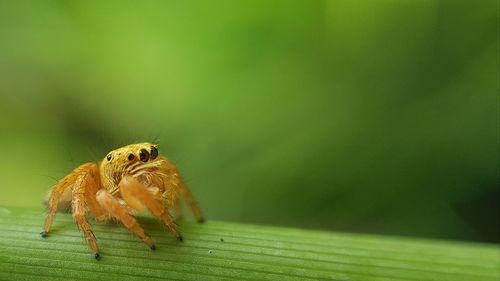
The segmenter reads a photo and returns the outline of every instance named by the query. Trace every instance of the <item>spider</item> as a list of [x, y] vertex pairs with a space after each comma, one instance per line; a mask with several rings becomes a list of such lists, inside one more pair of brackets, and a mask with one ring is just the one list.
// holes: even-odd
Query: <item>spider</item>
[[133, 214], [134, 211], [142, 211], [146, 209], [161, 219], [171, 233], [181, 242], [183, 238], [169, 211], [173, 208], [177, 216], [181, 218], [180, 196], [184, 198], [199, 222], [203, 222], [204, 218], [191, 193], [182, 180], [176, 166], [168, 159], [159, 155], [157, 145], [149, 143], [139, 143], [125, 146], [112, 151], [99, 163], [85, 163], [75, 169], [59, 181], [50, 192], [48, 199], [48, 211], [41, 236], [47, 237], [59, 204], [65, 198], [71, 198], [71, 211], [77, 225], [82, 231], [95, 258], [100, 260], [100, 255], [96, 240], [86, 216], [87, 210], [97, 221], [106, 221], [113, 218], [119, 221], [128, 229], [142, 239], [151, 249], [155, 251], [155, 244], [139, 224]]

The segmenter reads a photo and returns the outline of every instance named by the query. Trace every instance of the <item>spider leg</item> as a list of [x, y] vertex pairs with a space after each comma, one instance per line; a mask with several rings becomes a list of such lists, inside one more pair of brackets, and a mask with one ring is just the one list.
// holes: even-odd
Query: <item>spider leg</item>
[[[166, 209], [162, 202], [161, 197], [155, 196], [147, 190], [147, 187], [142, 184], [134, 178], [130, 176], [126, 176], [121, 179], [119, 186], [121, 194], [125, 201], [133, 199], [138, 201], [144, 206], [153, 214], [161, 219], [167, 227], [171, 233], [173, 233], [179, 240], [183, 239], [176, 225], [173, 221], [171, 216]], [[133, 204], [137, 204], [135, 201]]]
[[54, 218], [58, 208], [59, 203], [63, 194], [71, 192], [71, 189], [81, 175], [87, 173], [91, 173], [97, 175], [99, 170], [97, 164], [93, 163], [85, 163], [72, 171], [71, 173], [67, 175], [57, 183], [51, 191], [49, 197], [47, 207], [47, 214], [42, 232], [40, 233], [42, 237], [47, 237], [51, 227]]
[[[167, 160], [163, 164], [163, 169], [166, 173], [167, 177], [164, 184], [167, 189], [174, 187], [176, 191], [180, 193], [184, 199], [191, 209], [197, 220], [197, 221], [201, 223], [205, 221], [203, 214], [199, 208], [197, 203], [192, 194], [182, 179], [175, 164]], [[177, 210], [179, 204], [179, 200], [176, 199], [173, 203], [175, 209]]]
[[184, 199], [190, 207], [198, 222], [203, 223], [205, 220], [203, 215], [197, 204], [197, 203], [192, 194], [185, 184], [184, 184], [180, 178], [179, 177], [180, 184], [178, 185], [180, 192], [182, 195]]
[[96, 193], [96, 198], [100, 205], [110, 213], [114, 217], [120, 221], [123, 225], [139, 237], [153, 250], [156, 248], [151, 238], [145, 233], [144, 229], [140, 226], [135, 218], [130, 213], [125, 206], [124, 206], [111, 194], [107, 190], [101, 189]]
[[78, 180], [75, 184], [73, 188], [73, 193], [72, 210], [73, 216], [76, 222], [79, 227], [83, 232], [89, 246], [93, 252], [96, 259], [99, 259], [100, 257], [99, 251], [96, 242], [95, 237], [92, 231], [89, 223], [85, 216], [85, 188], [88, 184], [88, 175], [81, 175]]
[[177, 220], [178, 219], [182, 219], [183, 217], [182, 207], [181, 204], [180, 199], [178, 196], [174, 201], [174, 208]]
[[85, 189], [85, 200], [86, 206], [88, 210], [95, 219], [99, 221], [104, 221], [109, 220], [111, 216], [109, 212], [108, 212], [101, 206], [97, 200], [96, 195], [96, 193], [100, 190], [101, 186], [100, 184], [98, 185], [88, 185]]

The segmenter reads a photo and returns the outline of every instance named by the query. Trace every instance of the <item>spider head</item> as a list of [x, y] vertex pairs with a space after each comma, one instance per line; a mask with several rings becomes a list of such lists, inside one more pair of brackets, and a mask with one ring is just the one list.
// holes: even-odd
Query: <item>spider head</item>
[[108, 153], [101, 163], [101, 176], [106, 183], [112, 185], [117, 185], [123, 176], [127, 174], [136, 175], [140, 172], [148, 169], [149, 168], [153, 168], [158, 156], [158, 150], [157, 145], [150, 143], [138, 143], [121, 147]]

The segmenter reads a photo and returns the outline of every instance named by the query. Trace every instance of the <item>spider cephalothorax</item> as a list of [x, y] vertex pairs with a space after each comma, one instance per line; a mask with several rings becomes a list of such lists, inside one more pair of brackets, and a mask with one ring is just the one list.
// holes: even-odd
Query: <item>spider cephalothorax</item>
[[42, 237], [46, 237], [49, 231], [62, 195], [70, 193], [72, 214], [77, 224], [84, 233], [86, 239], [96, 258], [101, 257], [93, 234], [85, 215], [87, 211], [97, 220], [104, 221], [114, 218], [122, 222], [124, 226], [141, 238], [151, 249], [155, 249], [153, 242], [138, 223], [132, 213], [134, 211], [148, 210], [163, 221], [168, 228], [178, 239], [182, 241], [182, 236], [173, 220], [169, 210], [174, 209], [179, 217], [181, 212], [179, 196], [183, 197], [191, 208], [199, 222], [203, 222], [204, 218], [190, 192], [182, 180], [176, 166], [165, 157], [159, 156], [157, 146], [150, 143], [139, 143], [125, 146], [112, 151], [99, 163], [85, 163], [60, 180], [52, 190], [49, 197], [48, 206], [48, 212], [43, 231], [41, 233]]

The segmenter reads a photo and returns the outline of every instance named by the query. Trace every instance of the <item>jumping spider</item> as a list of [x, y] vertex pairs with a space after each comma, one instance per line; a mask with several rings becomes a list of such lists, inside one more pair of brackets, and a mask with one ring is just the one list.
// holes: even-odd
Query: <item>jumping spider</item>
[[184, 198], [199, 222], [203, 222], [204, 218], [191, 193], [183, 182], [175, 165], [165, 157], [159, 156], [157, 146], [150, 143], [139, 143], [125, 146], [110, 152], [100, 163], [86, 163], [78, 167], [59, 181], [50, 192], [48, 203], [48, 211], [43, 230], [40, 234], [43, 238], [47, 236], [61, 198], [70, 197], [72, 213], [77, 224], [82, 231], [96, 259], [100, 258], [99, 252], [94, 235], [85, 215], [87, 211], [98, 221], [106, 221], [114, 218], [139, 237], [154, 251], [155, 246], [152, 240], [138, 223], [132, 213], [134, 211], [148, 210], [163, 221], [171, 233], [182, 241], [182, 236], [173, 220], [169, 210], [174, 209], [177, 215], [181, 217], [180, 196]]

